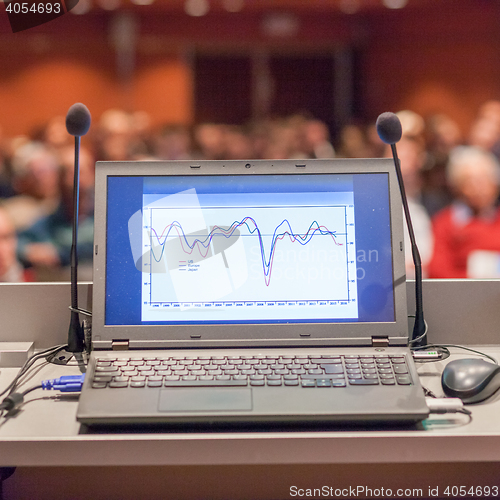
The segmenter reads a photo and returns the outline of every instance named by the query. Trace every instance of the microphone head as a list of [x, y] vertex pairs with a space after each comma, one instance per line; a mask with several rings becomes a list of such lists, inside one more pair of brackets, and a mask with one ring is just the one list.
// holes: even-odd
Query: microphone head
[[91, 116], [89, 111], [87, 107], [81, 103], [76, 103], [70, 107], [66, 116], [66, 127], [69, 134], [75, 136], [81, 136], [85, 135], [88, 131], [90, 127], [91, 121]]
[[397, 115], [393, 113], [389, 112], [382, 113], [377, 119], [376, 124], [377, 132], [380, 138], [384, 143], [392, 145], [397, 143], [401, 139], [402, 135], [402, 126], [400, 121]]

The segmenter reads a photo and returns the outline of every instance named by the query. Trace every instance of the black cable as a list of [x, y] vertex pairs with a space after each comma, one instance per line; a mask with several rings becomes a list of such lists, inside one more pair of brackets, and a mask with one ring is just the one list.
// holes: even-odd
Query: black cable
[[460, 345], [452, 344], [426, 344], [428, 345], [421, 346], [411, 347], [411, 350], [437, 349], [442, 349], [445, 354], [447, 354], [446, 358], [444, 358], [429, 361], [441, 361], [445, 359], [450, 356], [449, 348], [456, 348], [465, 350], [479, 355], [487, 358], [495, 364], [499, 364], [497, 359], [481, 351], [464, 346]]
[[43, 387], [43, 385], [41, 384], [34, 386], [26, 390], [21, 393], [23, 397], [27, 395], [29, 393], [33, 391], [38, 389], [42, 389]]
[[20, 379], [33, 365], [36, 361], [47, 356], [58, 352], [66, 347], [66, 345], [57, 345], [39, 352], [33, 355], [25, 362], [12, 382], [0, 393], [0, 397], [7, 393], [10, 395], [14, 392]]
[[24, 402], [24, 397], [29, 393], [35, 390], [43, 388], [44, 387], [40, 384], [28, 389], [20, 393], [12, 392], [6, 397], [4, 399], [0, 404], [0, 416], [3, 416], [4, 411], [8, 412], [5, 416], [10, 412], [19, 406]]

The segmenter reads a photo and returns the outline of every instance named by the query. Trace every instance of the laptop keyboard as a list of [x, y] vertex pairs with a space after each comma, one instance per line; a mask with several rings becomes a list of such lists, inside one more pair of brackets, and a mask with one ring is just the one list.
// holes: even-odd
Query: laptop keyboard
[[413, 384], [404, 355], [341, 355], [337, 356], [319, 355], [289, 355], [275, 356], [257, 355], [255, 356], [213, 356], [115, 357], [97, 357], [91, 387], [95, 389], [105, 389], [189, 386], [273, 386], [277, 387], [292, 386], [308, 388], [315, 387], [335, 387], [381, 385], [388, 386]]

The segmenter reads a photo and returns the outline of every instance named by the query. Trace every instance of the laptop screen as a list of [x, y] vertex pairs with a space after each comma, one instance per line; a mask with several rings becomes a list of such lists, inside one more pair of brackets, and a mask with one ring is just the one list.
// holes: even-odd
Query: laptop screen
[[105, 260], [105, 325], [175, 325], [365, 323], [395, 321], [394, 277], [389, 186], [389, 174], [385, 172], [319, 172], [205, 175], [201, 172], [188, 175], [173, 175], [165, 169], [165, 175], [141, 174], [141, 168], [129, 174], [108, 172], [106, 177]]

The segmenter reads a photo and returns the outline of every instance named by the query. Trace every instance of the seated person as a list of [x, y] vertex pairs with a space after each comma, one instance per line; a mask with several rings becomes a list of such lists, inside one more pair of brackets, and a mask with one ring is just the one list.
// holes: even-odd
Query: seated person
[[447, 177], [449, 185], [455, 196], [455, 200], [451, 205], [437, 213], [433, 218], [434, 249], [433, 256], [429, 265], [429, 278], [460, 278], [487, 277], [492, 278], [500, 276], [500, 210], [496, 205], [500, 190], [500, 165], [492, 153], [474, 147], [464, 146], [453, 149], [447, 167]]
[[53, 212], [57, 206], [59, 198], [58, 173], [58, 161], [55, 155], [43, 144], [39, 142], [29, 142], [19, 147], [14, 154], [12, 161], [12, 181], [15, 195], [7, 199], [4, 205], [10, 216], [18, 232], [28, 228], [39, 219]]
[[[421, 188], [422, 182], [421, 175], [425, 160], [425, 150], [422, 142], [416, 138], [411, 136], [403, 135], [398, 144], [398, 154], [410, 213], [416, 241], [418, 246], [421, 259], [423, 277], [427, 277], [427, 267], [432, 254], [433, 238], [430, 218], [421, 201]], [[405, 220], [405, 263], [407, 278], [415, 279], [415, 272], [411, 249], [410, 239]], [[385, 156], [391, 156], [390, 148], [388, 148]]]
[[29, 280], [28, 276], [24, 271], [22, 266], [18, 260], [16, 255], [17, 237], [14, 225], [7, 210], [0, 204], [0, 282], [23, 282]]
[[[48, 281], [69, 279], [70, 254], [72, 242], [73, 202], [73, 162], [63, 161], [59, 172], [61, 193], [61, 201], [55, 212], [39, 220], [32, 226], [19, 234], [18, 256], [24, 265], [35, 269], [37, 280]], [[93, 254], [93, 200], [94, 172], [93, 159], [90, 155], [82, 154], [80, 160], [80, 197], [79, 212], [78, 245], [79, 273], [79, 279], [91, 279], [91, 266]]]

